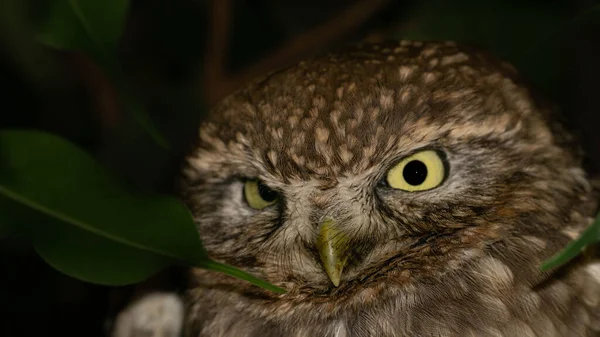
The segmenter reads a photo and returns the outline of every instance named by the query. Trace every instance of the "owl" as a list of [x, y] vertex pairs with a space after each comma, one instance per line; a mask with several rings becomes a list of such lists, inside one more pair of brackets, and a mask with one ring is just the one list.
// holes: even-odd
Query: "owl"
[[598, 193], [582, 168], [582, 155], [574, 139], [559, 122], [555, 107], [527, 87], [512, 66], [479, 49], [450, 42], [395, 41], [378, 44], [361, 44], [319, 56], [267, 75], [221, 101], [201, 126], [197, 143], [186, 159], [182, 172], [181, 197], [193, 212], [201, 238], [212, 258], [243, 269], [288, 291], [278, 295], [217, 272], [198, 269], [190, 270], [190, 283], [184, 294], [153, 293], [133, 304], [118, 317], [115, 336], [178, 336], [182, 330], [186, 337], [223, 336], [275, 337], [284, 336], [362, 337], [467, 336], [600, 336], [600, 264], [592, 254], [584, 254], [559, 269], [541, 272], [540, 265], [590, 225], [598, 206]]

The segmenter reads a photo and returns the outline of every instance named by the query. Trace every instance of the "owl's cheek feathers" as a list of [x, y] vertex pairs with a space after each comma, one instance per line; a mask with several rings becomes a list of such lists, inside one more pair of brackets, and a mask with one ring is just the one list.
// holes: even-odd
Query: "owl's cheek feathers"
[[366, 288], [345, 300], [352, 305], [320, 301], [313, 297], [306, 297], [304, 301], [294, 303], [284, 296], [275, 302], [243, 297], [240, 293], [225, 293], [221, 290], [199, 289], [191, 290], [186, 314], [182, 299], [174, 294], [164, 293], [150, 293], [130, 304], [117, 318], [111, 337], [133, 337], [146, 336], [179, 337], [185, 324], [204, 326], [199, 336], [250, 336], [267, 337], [299, 335], [306, 333], [311, 336], [399, 336], [500, 336], [504, 337], [565, 336], [597, 336], [600, 332], [600, 326], [597, 322], [600, 317], [600, 262], [590, 262], [577, 265], [564, 278], [552, 280], [540, 287], [529, 287], [520, 282], [518, 275], [499, 259], [487, 256], [476, 261], [465, 271], [468, 275], [448, 275], [444, 284], [425, 284], [398, 289], [382, 288], [378, 291]]

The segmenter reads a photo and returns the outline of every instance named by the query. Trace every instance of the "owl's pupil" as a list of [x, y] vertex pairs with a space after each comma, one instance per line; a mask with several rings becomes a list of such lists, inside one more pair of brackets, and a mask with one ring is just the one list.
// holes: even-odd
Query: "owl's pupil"
[[405, 165], [403, 172], [403, 176], [406, 182], [411, 185], [416, 186], [422, 184], [426, 180], [428, 172], [426, 165], [422, 162], [418, 160], [414, 160]]
[[271, 202], [276, 200], [278, 196], [277, 192], [274, 191], [267, 186], [260, 182], [258, 184], [258, 192], [261, 198], [267, 202]]

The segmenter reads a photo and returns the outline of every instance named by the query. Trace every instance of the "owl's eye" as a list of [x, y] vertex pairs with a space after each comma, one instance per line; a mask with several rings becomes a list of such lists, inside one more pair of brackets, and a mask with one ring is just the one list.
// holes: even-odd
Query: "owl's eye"
[[267, 186], [261, 182], [257, 180], [247, 180], [244, 185], [244, 195], [247, 202], [250, 207], [254, 209], [260, 210], [272, 205], [278, 201], [279, 197], [278, 193]]
[[403, 159], [391, 169], [388, 172], [386, 178], [387, 184], [392, 188], [410, 192], [423, 191], [435, 188], [442, 183], [446, 175], [446, 167], [443, 160], [438, 152], [431, 150], [426, 150], [414, 154]]

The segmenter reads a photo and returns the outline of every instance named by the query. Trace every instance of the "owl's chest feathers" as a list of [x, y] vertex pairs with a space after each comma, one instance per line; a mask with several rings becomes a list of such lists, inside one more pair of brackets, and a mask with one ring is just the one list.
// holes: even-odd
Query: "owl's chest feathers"
[[506, 279], [474, 286], [476, 275], [466, 275], [462, 278], [452, 274], [444, 283], [385, 289], [369, 299], [357, 294], [344, 302], [334, 303], [306, 300], [295, 304], [283, 300], [276, 302], [265, 302], [215, 290], [198, 293], [190, 320], [194, 336], [247, 336], [251, 337], [292, 336], [356, 337], [379, 336], [557, 336], [598, 336], [600, 332], [600, 263], [594, 262], [574, 269], [559, 278], [549, 279], [533, 287], [512, 280], [505, 284]]

